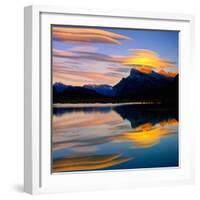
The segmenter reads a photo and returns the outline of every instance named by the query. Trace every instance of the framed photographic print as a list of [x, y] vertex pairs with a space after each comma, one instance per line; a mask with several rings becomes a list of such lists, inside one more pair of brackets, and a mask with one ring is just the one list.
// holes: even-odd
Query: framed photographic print
[[32, 193], [62, 192], [112, 188], [133, 187], [151, 185], [186, 183], [193, 182], [194, 177], [193, 160], [193, 135], [190, 112], [191, 108], [190, 91], [193, 60], [193, 16], [178, 14], [146, 13], [115, 11], [76, 10], [57, 7], [41, 6], [31, 6], [25, 8], [25, 180], [25, 192]]

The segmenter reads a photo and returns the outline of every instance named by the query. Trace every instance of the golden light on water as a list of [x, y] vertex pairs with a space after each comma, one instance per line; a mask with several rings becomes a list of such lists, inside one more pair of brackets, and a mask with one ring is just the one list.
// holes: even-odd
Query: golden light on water
[[122, 157], [121, 154], [112, 154], [110, 155], [105, 155], [77, 156], [66, 156], [60, 159], [54, 161], [53, 170], [53, 172], [55, 172], [72, 171], [77, 170], [91, 170], [107, 168], [108, 167], [129, 161], [130, 160], [134, 158], [128, 157]]
[[[133, 147], [142, 148], [146, 148], [151, 147], [159, 143], [162, 138], [172, 135], [174, 132], [174, 130], [173, 129], [161, 127], [162, 126], [152, 128], [152, 124], [148, 123], [134, 129], [132, 130], [134, 131], [126, 132], [124, 133], [113, 137], [113, 140], [122, 141], [126, 141], [131, 142], [133, 143]], [[168, 123], [167, 125], [169, 125]]]
[[178, 125], [178, 121], [175, 119], [168, 119], [170, 120], [161, 121], [159, 124], [164, 127], [165, 126], [169, 125], [173, 126], [177, 126]]
[[135, 131], [142, 131], [140, 130], [145, 131], [146, 131], [152, 128], [152, 123], [148, 122], [149, 123], [145, 123], [135, 128]]

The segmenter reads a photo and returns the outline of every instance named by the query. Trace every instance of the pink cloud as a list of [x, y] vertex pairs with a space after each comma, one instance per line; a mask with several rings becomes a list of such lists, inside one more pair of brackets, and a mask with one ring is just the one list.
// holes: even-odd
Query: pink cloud
[[93, 28], [76, 28], [62, 27], [56, 26], [52, 28], [52, 36], [54, 40], [57, 40], [68, 43], [87, 43], [87, 44], [91, 43], [95, 43], [114, 44], [121, 44], [120, 41], [121, 40], [125, 40], [129, 39], [128, 37], [123, 35], [114, 33], [109, 31], [101, 30]]

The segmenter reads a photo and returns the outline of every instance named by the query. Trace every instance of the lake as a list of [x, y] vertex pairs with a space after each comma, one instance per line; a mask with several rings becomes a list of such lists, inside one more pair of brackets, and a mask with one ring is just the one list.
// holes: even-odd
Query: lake
[[107, 105], [103, 104], [99, 106], [91, 105], [87, 107], [83, 104], [77, 104], [77, 106], [60, 106], [53, 107], [52, 126], [52, 173], [93, 170], [111, 170], [144, 168], [167, 167], [175, 167], [179, 165], [178, 138], [178, 113], [177, 109], [157, 104], [149, 104]]

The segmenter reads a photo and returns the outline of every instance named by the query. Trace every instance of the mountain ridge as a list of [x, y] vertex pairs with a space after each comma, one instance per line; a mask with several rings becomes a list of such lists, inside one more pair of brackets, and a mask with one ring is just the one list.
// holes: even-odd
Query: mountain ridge
[[88, 103], [95, 102], [118, 102], [139, 101], [137, 100], [144, 101], [156, 101], [154, 100], [162, 101], [177, 102], [177, 98], [176, 92], [178, 95], [178, 74], [174, 77], [167, 76], [153, 71], [150, 73], [145, 73], [138, 70], [132, 68], [128, 76], [121, 79], [116, 85], [112, 86], [105, 84], [98, 85], [94, 84], [95, 85], [86, 84], [88, 85], [78, 86], [66, 85], [62, 83], [53, 83], [53, 102], [55, 103], [59, 102], [63, 103], [74, 102], [84, 102]]

